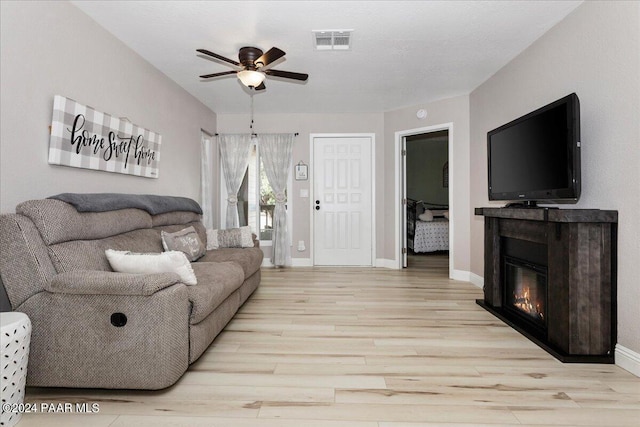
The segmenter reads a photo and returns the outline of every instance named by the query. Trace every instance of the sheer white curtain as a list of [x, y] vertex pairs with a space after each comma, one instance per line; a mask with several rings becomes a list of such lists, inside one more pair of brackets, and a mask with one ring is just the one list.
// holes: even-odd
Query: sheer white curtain
[[203, 225], [208, 229], [213, 227], [214, 220], [213, 222], [214, 189], [213, 185], [214, 181], [214, 144], [211, 136], [202, 131], [201, 136], [201, 205], [203, 212]]
[[291, 266], [291, 260], [286, 211], [286, 197], [285, 192], [287, 185], [292, 158], [293, 134], [263, 134], [258, 136], [260, 154], [267, 178], [275, 194], [276, 199], [273, 217], [272, 252], [272, 263], [276, 266]]
[[249, 160], [252, 138], [250, 134], [220, 134], [218, 138], [220, 149], [223, 173], [225, 178], [227, 194], [226, 228], [234, 228], [239, 226], [239, 220], [237, 204], [238, 200], [237, 195], [247, 168]]

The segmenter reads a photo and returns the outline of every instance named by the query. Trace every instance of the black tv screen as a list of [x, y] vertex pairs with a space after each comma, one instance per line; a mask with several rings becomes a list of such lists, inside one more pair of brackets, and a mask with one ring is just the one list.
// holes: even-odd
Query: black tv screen
[[537, 201], [559, 201], [577, 202], [580, 195], [580, 124], [579, 99], [575, 93], [573, 93], [487, 133], [488, 145], [489, 200], [523, 201], [533, 205]]

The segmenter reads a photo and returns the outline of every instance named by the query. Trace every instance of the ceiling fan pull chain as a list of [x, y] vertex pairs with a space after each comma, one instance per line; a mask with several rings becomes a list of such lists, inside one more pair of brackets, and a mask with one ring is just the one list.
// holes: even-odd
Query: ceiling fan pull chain
[[250, 128], [252, 135], [254, 132], [253, 133], [254, 114], [254, 103], [253, 92], [250, 96]]

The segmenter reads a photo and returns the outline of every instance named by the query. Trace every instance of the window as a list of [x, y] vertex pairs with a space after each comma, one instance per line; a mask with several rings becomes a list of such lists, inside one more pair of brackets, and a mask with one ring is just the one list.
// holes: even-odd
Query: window
[[[252, 232], [257, 235], [262, 244], [269, 246], [272, 239], [273, 223], [273, 214], [275, 206], [275, 194], [269, 183], [259, 155], [259, 146], [254, 142], [251, 150], [249, 164], [238, 194], [238, 213], [240, 226], [251, 225]], [[226, 217], [227, 193], [221, 166], [220, 165], [221, 198], [221, 224]], [[288, 184], [284, 194], [288, 197], [291, 192], [292, 179], [290, 171]], [[291, 210], [287, 202], [287, 224], [291, 230]]]

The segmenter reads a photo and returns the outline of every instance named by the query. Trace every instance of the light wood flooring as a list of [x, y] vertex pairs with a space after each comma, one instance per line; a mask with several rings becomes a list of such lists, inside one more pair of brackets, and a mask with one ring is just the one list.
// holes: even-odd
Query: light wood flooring
[[469, 283], [448, 280], [446, 256], [432, 256], [415, 259], [414, 267], [407, 270], [314, 268], [264, 269], [262, 285], [208, 350], [172, 388], [154, 392], [56, 389], [27, 389], [26, 402], [98, 402], [101, 408], [98, 414], [26, 414], [18, 427], [38, 426], [233, 427], [321, 427], [530, 426], [640, 426], [640, 379], [613, 365], [562, 364], [474, 303], [482, 291]]

